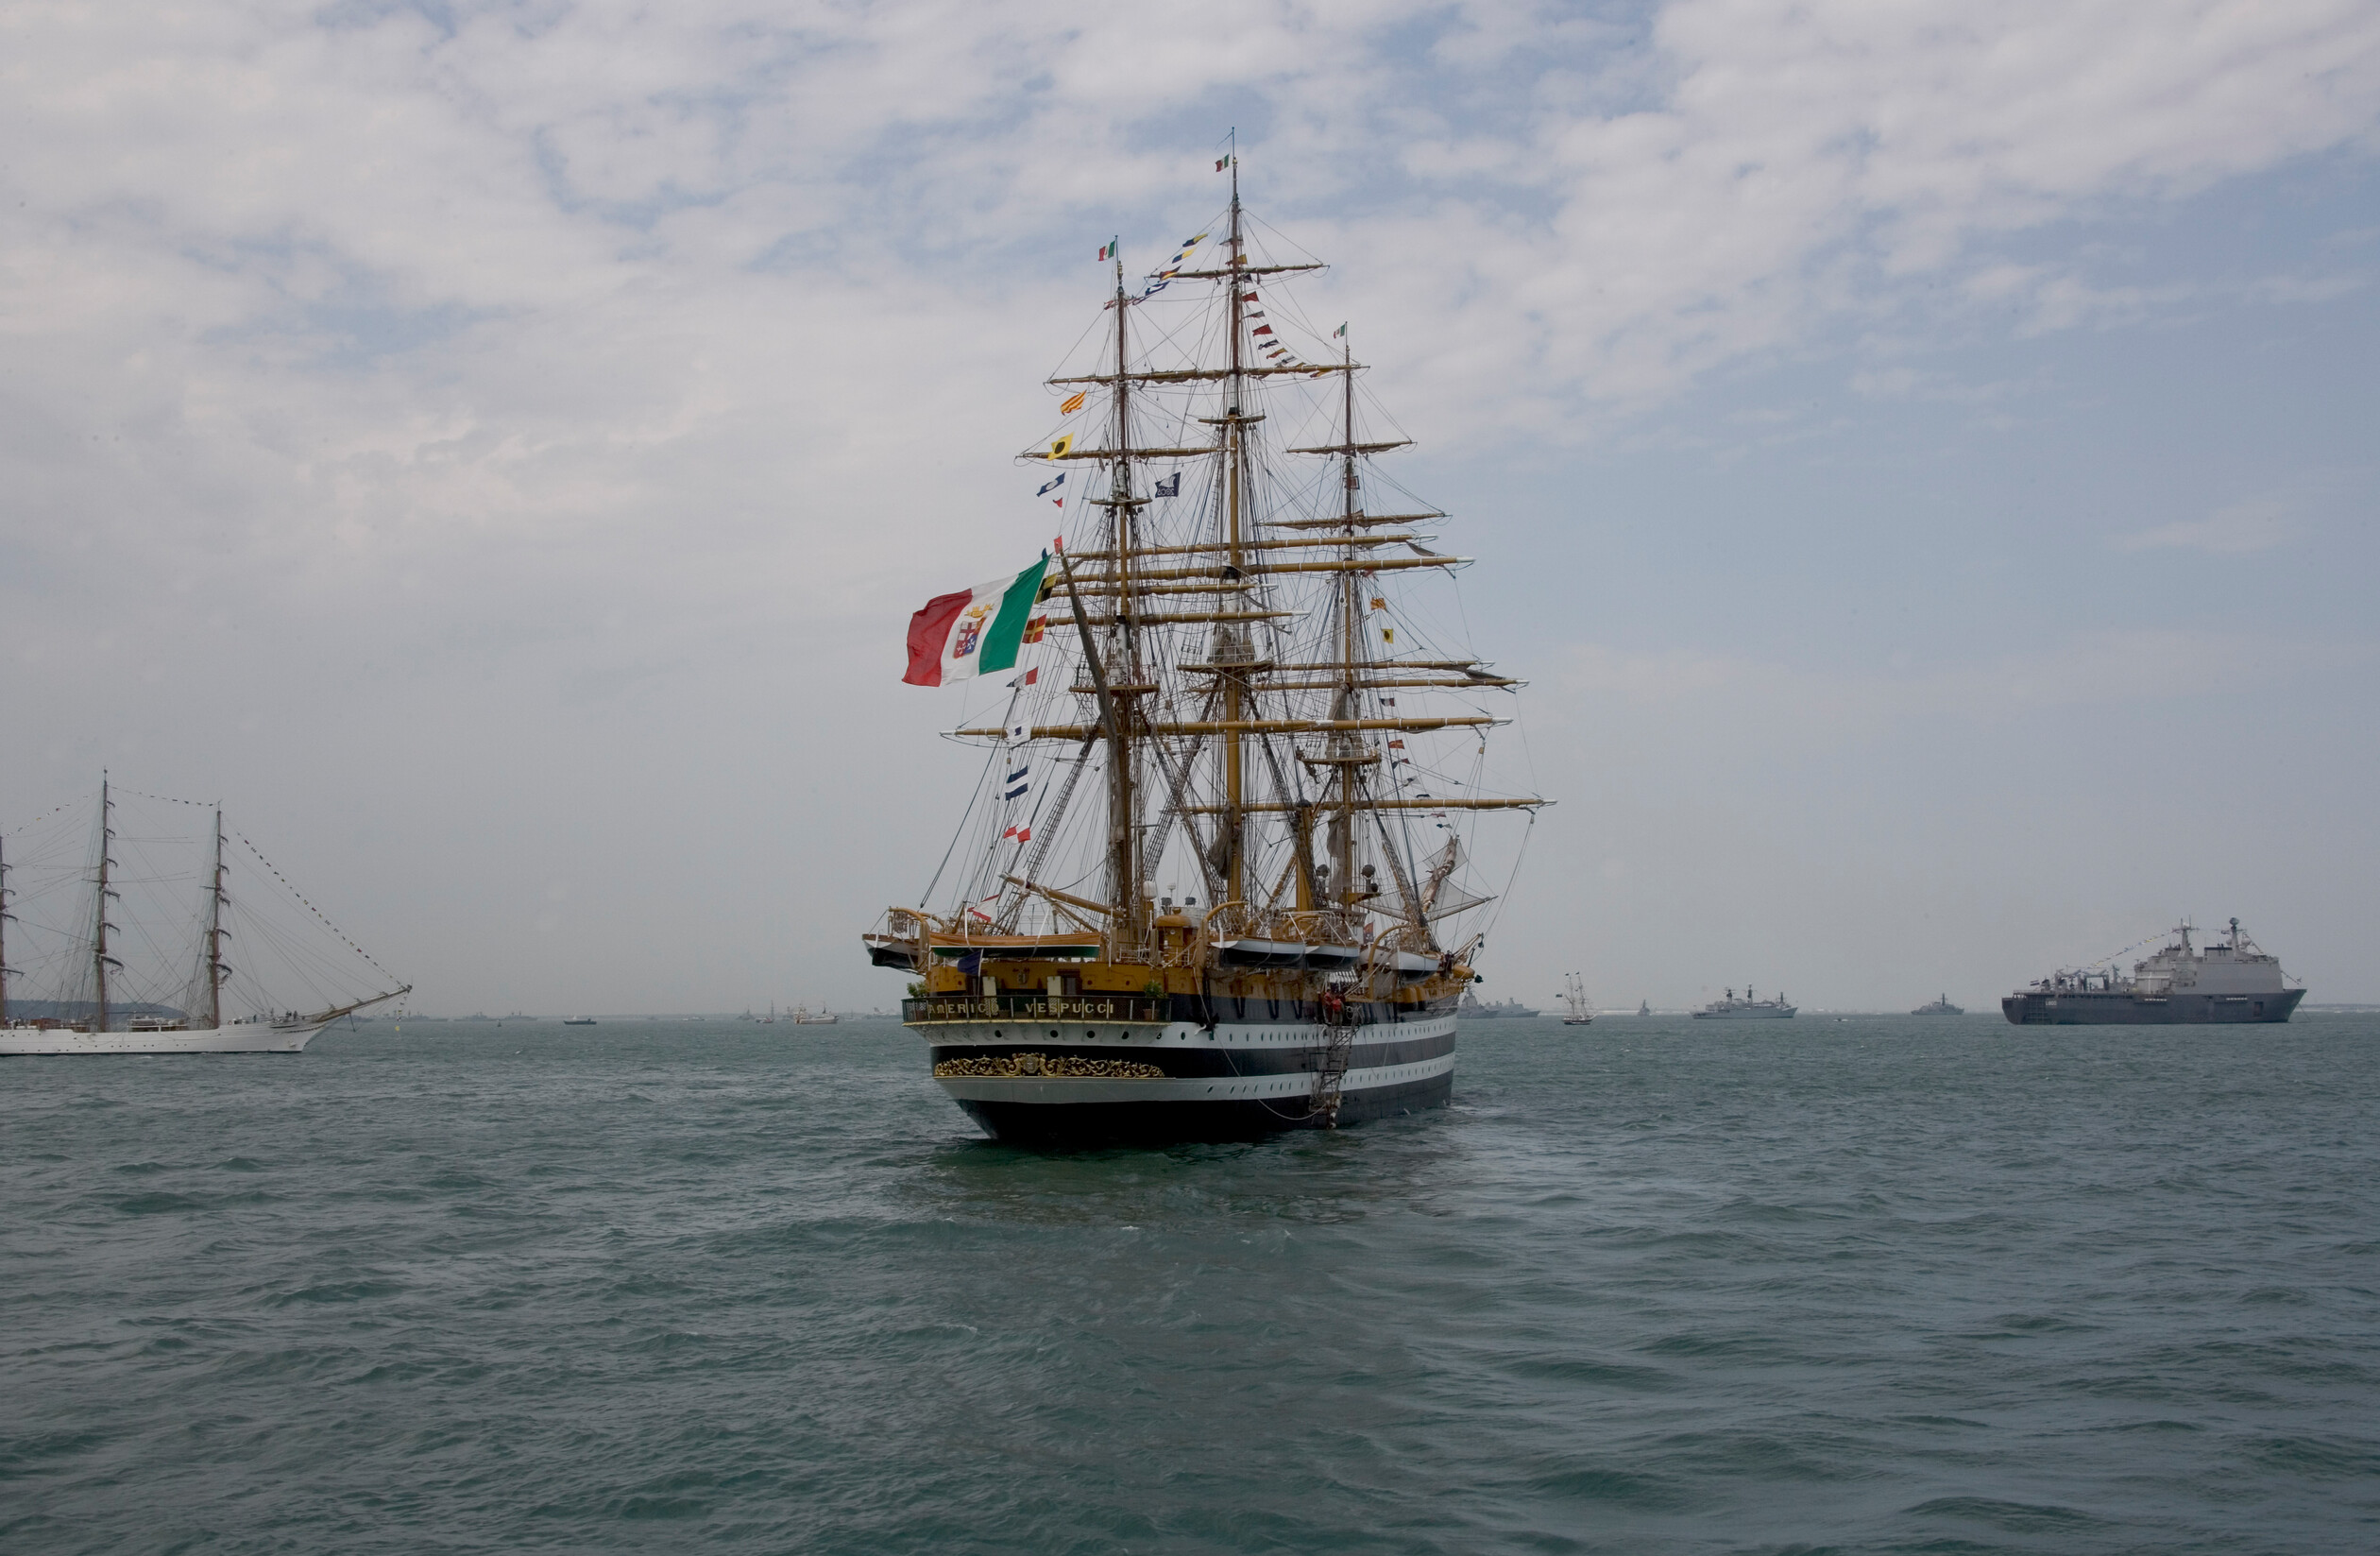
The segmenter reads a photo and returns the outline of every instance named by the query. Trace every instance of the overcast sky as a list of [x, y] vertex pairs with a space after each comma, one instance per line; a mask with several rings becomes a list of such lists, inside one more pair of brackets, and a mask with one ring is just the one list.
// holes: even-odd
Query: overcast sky
[[2380, 493], [2380, 9], [2364, 0], [1504, 4], [199, 4], [168, 9], [18, 2], [0, 13], [1, 828], [116, 776], [151, 792], [223, 797], [246, 830], [434, 1012], [730, 1010], [773, 1000], [889, 1005], [902, 980], [866, 967], [856, 936], [932, 873], [979, 759], [944, 741], [957, 694], [899, 685], [906, 618], [927, 596], [1018, 567], [1046, 537], [1012, 459], [1051, 419], [1042, 378], [1097, 316], [1107, 237], [1148, 265], [1222, 204], [1214, 146], [1236, 126], [1250, 207], [1334, 268], [1303, 290], [1311, 316], [1354, 320], [1376, 395], [1420, 441], [1395, 474], [1442, 505], [1477, 649], [1531, 683], [1517, 733], [1551, 797], [1485, 963], [1488, 993], [1544, 1000], [1574, 968], [1605, 1004], [1680, 1004], [1746, 981], [1823, 1007], [1985, 1001], [2054, 965], [2107, 954], [2183, 915], [2241, 917], [2321, 1000], [2380, 1000], [2374, 515]]

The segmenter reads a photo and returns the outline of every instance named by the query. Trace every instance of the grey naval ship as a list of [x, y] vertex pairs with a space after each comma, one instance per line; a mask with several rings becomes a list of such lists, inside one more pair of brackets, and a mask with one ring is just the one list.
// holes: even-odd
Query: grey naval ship
[[2186, 920], [2173, 931], [2174, 941], [2134, 965], [2130, 977], [2112, 970], [2060, 971], [2003, 999], [2005, 1017], [2013, 1024], [2152, 1024], [2286, 1022], [2305, 995], [2304, 986], [2290, 987], [2278, 961], [2243, 933], [2235, 916], [2225, 940], [2200, 948], [2192, 946], [2192, 927]]
[[1691, 1013], [1693, 1019], [1781, 1019], [1794, 1017], [1797, 1008], [1789, 1002], [1781, 992], [1768, 1000], [1756, 1000], [1753, 990], [1748, 986], [1740, 1000], [1730, 986], [1724, 997]]

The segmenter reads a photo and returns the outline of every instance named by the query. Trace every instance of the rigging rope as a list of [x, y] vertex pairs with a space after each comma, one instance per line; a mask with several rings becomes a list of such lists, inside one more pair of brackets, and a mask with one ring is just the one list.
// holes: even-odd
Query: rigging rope
[[378, 972], [394, 983], [399, 980], [334, 925], [313, 904], [288, 881], [252, 842], [235, 830], [233, 834], [279, 882], [327, 929]]

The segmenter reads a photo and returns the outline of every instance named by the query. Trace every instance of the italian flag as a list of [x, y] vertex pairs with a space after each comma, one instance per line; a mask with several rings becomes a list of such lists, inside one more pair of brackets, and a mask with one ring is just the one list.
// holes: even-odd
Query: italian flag
[[913, 615], [908, 632], [908, 666], [905, 683], [935, 687], [985, 673], [1012, 669], [1048, 565], [1046, 552], [1039, 561], [1019, 573], [934, 598]]

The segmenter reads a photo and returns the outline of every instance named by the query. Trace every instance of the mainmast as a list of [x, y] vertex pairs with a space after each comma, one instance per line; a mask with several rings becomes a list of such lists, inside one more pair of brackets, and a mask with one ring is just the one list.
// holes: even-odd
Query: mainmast
[[220, 941], [224, 933], [220, 920], [220, 909], [226, 899], [222, 884], [226, 867], [223, 857], [225, 841], [220, 806], [214, 810], [214, 845], [213, 866], [210, 881], [208, 927], [206, 932], [206, 1026], [210, 1031], [222, 1028], [220, 991], [225, 968], [220, 954]]
[[[1230, 158], [1231, 196], [1224, 281], [1227, 285], [1230, 360], [1225, 419], [1226, 582], [1244, 586], [1234, 592], [1245, 602], [1246, 559], [1243, 505], [1246, 457], [1244, 411], [1246, 385], [1243, 337], [1245, 249], [1235, 147]], [[1218, 624], [1214, 657], [1221, 672], [1222, 727], [1220, 746], [1224, 795], [1217, 846], [1222, 854], [1226, 902], [1247, 902], [1244, 833], [1246, 795], [1242, 729], [1252, 650], [1249, 624]]]

